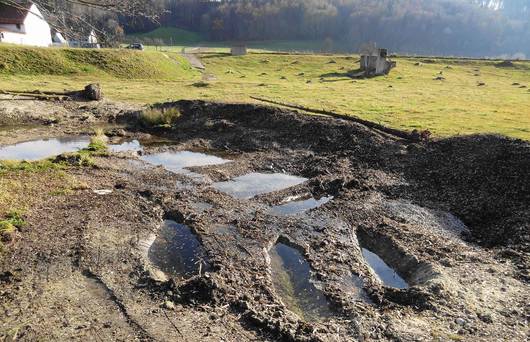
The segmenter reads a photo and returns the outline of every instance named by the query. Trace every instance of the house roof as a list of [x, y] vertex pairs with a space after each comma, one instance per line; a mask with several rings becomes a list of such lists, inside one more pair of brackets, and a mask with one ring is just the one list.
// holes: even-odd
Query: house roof
[[14, 30], [15, 29], [0, 28], [0, 33], [4, 32], [15, 33], [20, 34], [20, 31]]
[[30, 9], [33, 4], [32, 2], [19, 2], [16, 6], [0, 3], [0, 24], [23, 24], [28, 14]]

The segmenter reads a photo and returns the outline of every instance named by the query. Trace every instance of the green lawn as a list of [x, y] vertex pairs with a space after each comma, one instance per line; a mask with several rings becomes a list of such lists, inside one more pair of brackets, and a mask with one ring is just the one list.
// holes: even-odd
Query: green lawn
[[147, 33], [133, 34], [127, 36], [127, 40], [132, 42], [137, 40], [139, 41], [143, 41], [148, 43], [153, 42], [153, 39], [158, 39], [167, 45], [180, 45], [184, 46], [193, 45], [201, 42], [207, 40], [204, 36], [199, 33], [173, 27], [161, 27]]
[[[482, 61], [437, 59], [414, 65], [422, 59], [397, 58], [397, 67], [388, 76], [361, 80], [353, 80], [345, 76], [346, 71], [358, 67], [357, 57], [341, 55], [304, 55], [255, 53], [242, 57], [233, 57], [226, 54], [215, 53], [201, 55], [206, 68], [204, 75], [194, 70], [180, 67], [177, 74], [165, 73], [158, 77], [120, 77], [107, 72], [79, 71], [64, 75], [50, 75], [46, 73], [2, 73], [0, 67], [0, 89], [43, 89], [50, 90], [79, 89], [88, 82], [100, 82], [109, 99], [142, 103], [152, 103], [162, 101], [184, 99], [199, 99], [236, 102], [254, 102], [249, 96], [254, 96], [357, 116], [393, 127], [405, 129], [428, 129], [438, 136], [477, 133], [497, 133], [530, 140], [530, 90], [522, 86], [530, 87], [530, 62], [516, 62], [516, 68], [497, 68], [494, 61]], [[159, 57], [157, 61], [169, 61], [182, 65], [181, 57], [175, 52], [147, 52]], [[208, 80], [208, 87], [198, 87], [193, 84], [203, 79]], [[433, 80], [441, 71], [445, 80]], [[482, 81], [485, 86], [477, 86]]]
[[15, 76], [15, 80], [18, 76], [57, 75], [71, 76], [80, 75], [89, 75], [104, 78], [112, 77], [122, 79], [172, 79], [179, 80], [192, 77], [193, 71], [186, 59], [177, 54], [169, 54], [147, 51], [139, 51], [124, 49], [79, 49], [57, 48], [37, 48], [0, 44], [0, 76]]
[[[138, 34], [131, 34], [126, 37], [127, 42], [142, 42], [146, 46], [147, 50], [159, 50], [173, 52], [179, 52], [184, 48], [201, 47], [211, 49], [212, 52], [229, 52], [230, 42], [209, 41], [207, 37], [203, 34], [173, 27], [160, 27], [150, 32]], [[270, 40], [268, 41], [250, 41], [245, 43], [251, 51], [258, 52], [305, 52], [322, 51], [326, 45], [323, 41], [317, 40], [298, 40], [294, 41], [290, 40]], [[345, 44], [333, 43], [325, 48], [330, 49], [345, 47]]]

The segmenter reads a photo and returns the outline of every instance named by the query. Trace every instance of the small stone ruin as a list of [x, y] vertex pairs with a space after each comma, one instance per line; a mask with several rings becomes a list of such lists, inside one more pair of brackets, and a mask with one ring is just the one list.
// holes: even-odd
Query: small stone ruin
[[392, 69], [396, 67], [396, 62], [389, 59], [387, 49], [377, 48], [375, 44], [367, 44], [361, 48], [360, 55], [361, 55], [360, 62], [360, 72], [355, 76], [364, 77], [371, 77], [376, 76], [387, 75]]

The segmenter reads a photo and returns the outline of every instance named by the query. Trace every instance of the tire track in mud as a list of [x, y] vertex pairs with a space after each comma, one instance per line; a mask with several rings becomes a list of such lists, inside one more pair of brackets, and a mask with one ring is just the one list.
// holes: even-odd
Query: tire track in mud
[[156, 341], [156, 339], [148, 332], [135, 320], [130, 316], [124, 303], [119, 299], [115, 293], [101, 278], [91, 271], [86, 269], [81, 272], [86, 278], [92, 280], [103, 290], [108, 294], [108, 298], [114, 303], [126, 320], [129, 325], [138, 332], [142, 341]]
[[[201, 147], [239, 153], [233, 164], [197, 170], [215, 181], [227, 180], [252, 172], [282, 172], [309, 178], [307, 183], [293, 189], [242, 201], [212, 190], [207, 184], [194, 184], [189, 188], [178, 188], [177, 182], [189, 183], [177, 175], [157, 169], [133, 171], [120, 191], [121, 197], [98, 197], [104, 207], [80, 205], [66, 208], [70, 213], [81, 209], [93, 211], [98, 219], [98, 235], [87, 243], [75, 234], [71, 240], [78, 239], [77, 255], [92, 257], [88, 261], [78, 258], [78, 263], [88, 269], [87, 279], [94, 279], [109, 296], [129, 325], [142, 338], [148, 340], [154, 338], [134, 318], [136, 310], [152, 309], [146, 318], [160, 318], [163, 324], [148, 330], [157, 334], [160, 326], [174, 336], [170, 312], [160, 312], [160, 301], [170, 300], [182, 305], [178, 314], [192, 320], [183, 321], [182, 330], [196, 338], [209, 326], [208, 314], [228, 305], [243, 327], [232, 325], [239, 332], [262, 330], [277, 338], [297, 341], [366, 338], [385, 340], [427, 339], [440, 331], [442, 339], [456, 333], [464, 339], [496, 338], [502, 336], [517, 340], [523, 331], [525, 287], [513, 278], [510, 264], [494, 259], [495, 252], [468, 243], [457, 233], [452, 240], [440, 232], [448, 216], [439, 217], [437, 211], [454, 212], [448, 199], [431, 202], [428, 198], [448, 191], [436, 186], [452, 183], [468, 196], [480, 203], [496, 203], [497, 195], [491, 192], [477, 192], [465, 182], [460, 182], [457, 176], [480, 168], [484, 174], [470, 175], [468, 179], [490, 185], [491, 170], [483, 166], [491, 160], [488, 147], [507, 144], [502, 138], [488, 138], [479, 150], [473, 138], [454, 138], [471, 149], [454, 160], [458, 167], [446, 163], [447, 157], [462, 149], [448, 139], [445, 148], [437, 142], [417, 144], [389, 137], [359, 124], [321, 117], [311, 117], [283, 110], [251, 105], [226, 105], [189, 101], [167, 106], [183, 105], [182, 115], [176, 129], [162, 130], [163, 135], [176, 143], [175, 150]], [[138, 196], [159, 205], [165, 216], [189, 224], [216, 263], [214, 272], [186, 280], [175, 276], [140, 290], [145, 300], [138, 305], [127, 300], [139, 297], [140, 291], [127, 282], [145, 281], [144, 274], [134, 273], [130, 280], [127, 276], [141, 267], [131, 254], [115, 252], [115, 246], [127, 249], [131, 239], [111, 239], [129, 233], [148, 236], [157, 230], [145, 218], [153, 210], [153, 205], [138, 205]], [[277, 296], [269, 275], [269, 266], [265, 261], [268, 249], [281, 235], [297, 246], [322, 283], [333, 286], [347, 271], [363, 276], [375, 305], [356, 304], [342, 290], [329, 286], [324, 289], [339, 308], [331, 324], [312, 324], [293, 316]], [[377, 249], [376, 242], [382, 241], [383, 254], [398, 269], [423, 271], [422, 265], [433, 264], [440, 273], [435, 279], [418, 277], [411, 271], [412, 288], [401, 290], [385, 288], [369, 270], [360, 252], [361, 234], [370, 248]], [[282, 200], [305, 192], [312, 194], [333, 194], [333, 200], [310, 214], [311, 222], [300, 219], [277, 219], [268, 214], [267, 207], [279, 204]], [[119, 167], [113, 168], [83, 169], [77, 170], [99, 186], [103, 183], [111, 189], [115, 184]], [[529, 150], [519, 143], [507, 169], [516, 173], [515, 182], [522, 187], [526, 184], [520, 171]], [[508, 199], [519, 210], [523, 191], [516, 187]], [[99, 247], [109, 240], [113, 242], [100, 269]], [[122, 257], [132, 262], [113, 278], [105, 270], [114, 271], [122, 262]], [[220, 225], [232, 225], [236, 230], [226, 238], [216, 229]], [[192, 206], [198, 202], [208, 202], [216, 207], [203, 213]], [[496, 168], [498, 182], [502, 182], [508, 172], [502, 168]], [[108, 287], [97, 273], [108, 276], [114, 288]], [[93, 231], [82, 219], [79, 225], [90, 235]], [[195, 319], [199, 310], [206, 312], [200, 325]], [[110, 156], [103, 159], [108, 164], [118, 164], [117, 158]], [[117, 214], [117, 203], [129, 203]], [[471, 217], [468, 212], [462, 211], [454, 217]], [[418, 185], [423, 185], [428, 194], [418, 192]], [[493, 237], [503, 235], [492, 227]], [[475, 214], [483, 214], [475, 202]], [[434, 184], [433, 177], [445, 181]], [[95, 202], [95, 196], [87, 198], [91, 204]], [[405, 207], [410, 213], [400, 217]], [[327, 224], [318, 224], [326, 218], [330, 219]], [[529, 222], [523, 216], [519, 222]]]

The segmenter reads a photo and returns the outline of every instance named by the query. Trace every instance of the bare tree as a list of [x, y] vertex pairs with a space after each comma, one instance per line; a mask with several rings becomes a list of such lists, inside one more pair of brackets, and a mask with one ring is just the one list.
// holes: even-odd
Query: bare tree
[[[147, 19], [156, 21], [159, 15], [163, 10], [163, 0], [150, 0], [146, 1], [136, 0], [32, 0], [39, 8], [41, 12], [52, 28], [62, 33], [72, 39], [81, 39], [88, 32], [93, 30], [99, 37], [101, 41], [110, 45], [118, 37], [123, 36], [123, 28], [119, 27], [117, 19], [120, 16], [130, 18], [129, 20], [135, 20], [135, 18]], [[22, 2], [18, 0], [0, 0], [0, 4], [4, 4], [23, 9]]]

